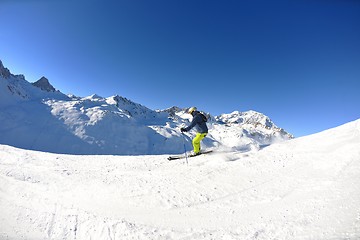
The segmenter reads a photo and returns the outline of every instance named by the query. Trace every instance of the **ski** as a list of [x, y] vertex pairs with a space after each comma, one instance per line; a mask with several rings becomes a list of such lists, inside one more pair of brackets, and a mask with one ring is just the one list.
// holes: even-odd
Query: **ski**
[[[186, 157], [185, 155], [177, 155], [175, 156], [170, 156], [166, 159], [170, 160], [168, 161], [181, 159], [187, 158]], [[189, 158], [204, 155], [202, 154], [207, 154], [213, 152], [213, 150], [209, 150], [207, 151], [201, 152], [200, 154], [196, 155], [188, 154], [190, 155], [186, 156]]]

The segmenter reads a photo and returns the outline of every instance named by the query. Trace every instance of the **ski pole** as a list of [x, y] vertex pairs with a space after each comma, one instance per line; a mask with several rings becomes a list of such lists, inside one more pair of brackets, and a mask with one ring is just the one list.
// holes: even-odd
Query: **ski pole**
[[184, 150], [187, 166], [188, 164], [188, 158], [186, 148], [185, 139], [185, 135], [186, 134], [182, 133], [183, 139]]

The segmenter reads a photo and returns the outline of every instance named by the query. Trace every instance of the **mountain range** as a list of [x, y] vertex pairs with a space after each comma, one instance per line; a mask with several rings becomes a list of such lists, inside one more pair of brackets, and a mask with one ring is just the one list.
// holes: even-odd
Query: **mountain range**
[[[45, 76], [33, 83], [28, 82], [23, 75], [15, 75], [0, 62], [0, 143], [20, 148], [57, 153], [74, 154], [107, 154], [124, 155], [180, 153], [184, 151], [184, 143], [187, 150], [191, 149], [191, 142], [194, 132], [181, 134], [179, 128], [188, 124], [192, 117], [186, 113], [187, 109], [175, 106], [162, 110], [153, 110], [119, 95], [108, 97], [102, 97], [95, 94], [87, 97], [80, 97], [72, 95], [67, 95], [54, 88]], [[205, 113], [208, 118], [209, 133], [202, 143], [202, 148], [216, 148], [222, 150], [234, 150], [247, 151], [260, 148], [276, 142], [292, 139], [292, 135], [276, 125], [270, 118], [261, 113], [251, 110], [246, 112], [235, 111], [231, 113], [214, 116], [209, 113]]]

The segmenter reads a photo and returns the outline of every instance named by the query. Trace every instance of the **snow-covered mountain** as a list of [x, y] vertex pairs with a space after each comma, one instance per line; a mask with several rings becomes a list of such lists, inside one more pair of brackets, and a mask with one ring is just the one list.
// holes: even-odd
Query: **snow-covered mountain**
[[189, 159], [188, 164], [183, 160], [167, 161], [165, 155], [124, 156], [64, 155], [25, 150], [0, 144], [0, 239], [9, 240], [47, 239], [82, 240], [95, 239], [100, 240], [129, 239], [170, 240], [174, 239], [211, 240], [223, 239], [234, 240], [302, 240], [306, 239], [313, 240], [356, 240], [360, 239], [360, 119], [348, 124], [313, 135], [295, 139], [272, 145], [259, 151], [245, 152], [218, 152]]
[[[55, 89], [45, 77], [32, 84], [27, 81], [23, 75], [14, 75], [0, 62], [0, 143], [22, 148], [57, 153], [80, 154], [154, 154], [179, 153], [183, 151], [183, 137], [179, 131], [180, 127], [189, 123], [191, 117], [184, 108], [174, 107], [163, 110], [152, 110], [142, 105], [120, 96], [113, 96], [106, 98], [96, 95], [85, 97], [68, 96]], [[265, 145], [284, 140], [291, 139], [292, 135], [276, 126], [266, 115], [253, 111], [235, 112], [218, 116], [210, 116], [208, 124], [210, 132], [203, 142], [204, 148], [220, 147], [227, 149], [247, 150], [258, 149]], [[192, 132], [186, 134], [186, 143], [187, 149], [191, 149]]]

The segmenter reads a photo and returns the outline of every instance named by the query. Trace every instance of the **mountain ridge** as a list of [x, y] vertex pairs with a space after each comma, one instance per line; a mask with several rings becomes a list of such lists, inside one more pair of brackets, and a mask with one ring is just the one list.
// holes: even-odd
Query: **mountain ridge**
[[[13, 75], [0, 61], [0, 104], [1, 110], [0, 121], [4, 124], [0, 125], [0, 143], [22, 148], [58, 153], [79, 154], [118, 154], [122, 155], [180, 153], [184, 150], [184, 137], [187, 150], [191, 149], [192, 132], [181, 135], [179, 128], [190, 123], [191, 116], [186, 113], [187, 109], [175, 106], [162, 110], [152, 110], [143, 105], [118, 95], [105, 98], [94, 94], [87, 97], [78, 97], [64, 94], [54, 88], [45, 76], [35, 83], [29, 83], [23, 75]], [[232, 113], [216, 116], [206, 113], [209, 117], [209, 133], [203, 142], [203, 148], [237, 149], [244, 151], [259, 149], [265, 145], [293, 138], [293, 136], [275, 125], [270, 118], [261, 113], [254, 111], [241, 112], [236, 111]]]

